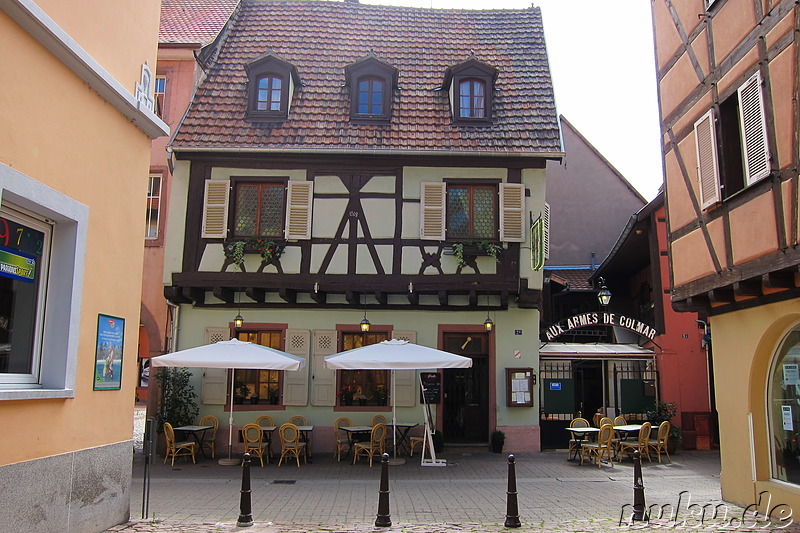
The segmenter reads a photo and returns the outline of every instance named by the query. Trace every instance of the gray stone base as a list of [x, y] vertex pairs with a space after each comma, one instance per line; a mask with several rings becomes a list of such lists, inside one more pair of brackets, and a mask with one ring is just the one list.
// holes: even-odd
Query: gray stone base
[[119, 443], [0, 467], [0, 493], [3, 503], [0, 507], [0, 531], [24, 531], [28, 533], [99, 533], [128, 520], [130, 512], [130, 493], [132, 466], [133, 441]]

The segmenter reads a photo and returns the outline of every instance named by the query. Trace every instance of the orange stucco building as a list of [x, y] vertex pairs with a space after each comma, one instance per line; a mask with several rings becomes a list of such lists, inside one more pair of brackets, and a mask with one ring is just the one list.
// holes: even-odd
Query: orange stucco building
[[800, 11], [796, 2], [784, 0], [652, 0], [666, 180], [666, 199], [672, 279], [671, 304], [678, 310], [697, 310], [709, 314], [722, 460], [722, 498], [744, 505], [768, 501], [800, 510], [800, 452], [796, 443], [800, 426], [800, 379], [797, 375], [800, 349], [800, 239], [798, 232], [798, 139], [800, 132], [800, 84], [797, 71]]
[[151, 65], [155, 63], [159, 5], [158, 1], [108, 3], [97, 0], [85, 1], [79, 10], [69, 3], [49, 0], [0, 0], [0, 57], [4, 57], [0, 78], [0, 305], [0, 415], [3, 421], [0, 466], [0, 522], [27, 531], [102, 531], [129, 518], [132, 435], [132, 409], [136, 379], [136, 357], [147, 166], [151, 139], [167, 134], [169, 129], [148, 107], [152, 101]]

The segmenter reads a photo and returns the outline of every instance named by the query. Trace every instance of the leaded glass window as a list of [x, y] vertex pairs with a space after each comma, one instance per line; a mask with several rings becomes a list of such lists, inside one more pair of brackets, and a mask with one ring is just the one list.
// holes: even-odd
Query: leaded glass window
[[267, 75], [258, 79], [256, 109], [260, 111], [281, 111], [282, 90], [283, 82], [282, 78], [274, 75]]
[[459, 109], [461, 118], [485, 118], [485, 82], [475, 79], [468, 79], [460, 82], [460, 96]]
[[361, 78], [358, 83], [358, 115], [383, 115], [383, 101], [384, 83], [382, 79], [374, 77], [369, 77], [365, 78]]
[[283, 233], [284, 208], [285, 200], [285, 189], [283, 183], [239, 183], [236, 188], [234, 237], [282, 237]]
[[447, 230], [449, 239], [476, 239], [481, 240], [496, 239], [497, 217], [497, 207], [496, 203], [497, 193], [495, 187], [486, 185], [449, 185], [447, 193]]
[[[339, 405], [368, 405], [377, 406], [386, 405], [389, 389], [389, 371], [385, 370], [339, 370], [339, 392], [338, 397]], [[388, 339], [388, 334], [384, 332], [378, 332], [360, 333], [342, 333], [342, 351], [358, 348], [378, 343]]]
[[[280, 399], [283, 371], [260, 369], [236, 369], [234, 377], [234, 395], [246, 400], [253, 404], [278, 404]], [[239, 331], [237, 336], [238, 340], [258, 344], [279, 350], [281, 350], [281, 331]]]

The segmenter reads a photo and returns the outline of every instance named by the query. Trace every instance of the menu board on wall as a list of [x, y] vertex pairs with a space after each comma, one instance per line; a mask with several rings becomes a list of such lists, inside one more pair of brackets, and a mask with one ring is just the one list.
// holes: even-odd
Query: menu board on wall
[[507, 406], [522, 406], [533, 407], [534, 404], [533, 399], [535, 380], [535, 375], [532, 368], [506, 368]]

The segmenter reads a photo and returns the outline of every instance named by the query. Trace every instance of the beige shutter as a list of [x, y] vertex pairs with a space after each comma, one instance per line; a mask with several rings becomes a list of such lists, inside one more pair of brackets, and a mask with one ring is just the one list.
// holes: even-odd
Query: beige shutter
[[[417, 373], [416, 370], [394, 370], [394, 390], [390, 392], [393, 396], [396, 406], [401, 407], [410, 407], [415, 405], [416, 393], [418, 386], [416, 378]], [[400, 340], [405, 340], [412, 343], [416, 343], [416, 331], [392, 330], [392, 338]]]
[[311, 239], [312, 206], [313, 204], [313, 182], [309, 181], [303, 181], [291, 180], [288, 182], [287, 197], [287, 205], [285, 227], [285, 238], [288, 240], [307, 240]]
[[445, 219], [446, 185], [444, 182], [421, 182], [420, 205], [420, 239], [427, 240], [436, 240], [441, 241], [445, 240]]
[[308, 360], [310, 345], [310, 331], [302, 329], [287, 329], [285, 335], [285, 351], [290, 354], [306, 359], [306, 366], [296, 371], [285, 371], [283, 374], [283, 405], [290, 406], [306, 406], [308, 403], [308, 378], [310, 370]]
[[326, 368], [323, 357], [337, 353], [337, 332], [333, 330], [314, 330], [312, 334], [312, 392], [311, 403], [315, 406], [335, 406], [336, 398], [336, 371]]
[[525, 189], [523, 184], [502, 183], [500, 187], [500, 240], [504, 242], [524, 242], [525, 238], [525, 223], [524, 219], [525, 199]]
[[543, 221], [544, 227], [544, 241], [543, 245], [544, 251], [544, 255], [545, 259], [549, 259], [549, 238], [550, 216], [550, 207], [549, 203], [545, 202], [544, 209]]
[[718, 165], [715, 123], [716, 119], [713, 107], [694, 124], [698, 166], [698, 175], [701, 205], [704, 209], [720, 201], [720, 183]]
[[230, 181], [226, 180], [205, 180], [204, 203], [201, 234], [201, 238], [221, 238], [223, 239], [227, 237], [227, 225]]
[[750, 79], [738, 89], [739, 105], [743, 155], [745, 170], [745, 182], [747, 187], [770, 174], [769, 148], [768, 144], [761, 78], [760, 72], [756, 72]]
[[[201, 387], [201, 403], [211, 405], [223, 405], [227, 403], [227, 387], [229, 378], [227, 369], [205, 368], [203, 371]], [[230, 339], [230, 331], [228, 328], [216, 327], [210, 327], [205, 329], [205, 344], [210, 344], [221, 341], [225, 341]]]

